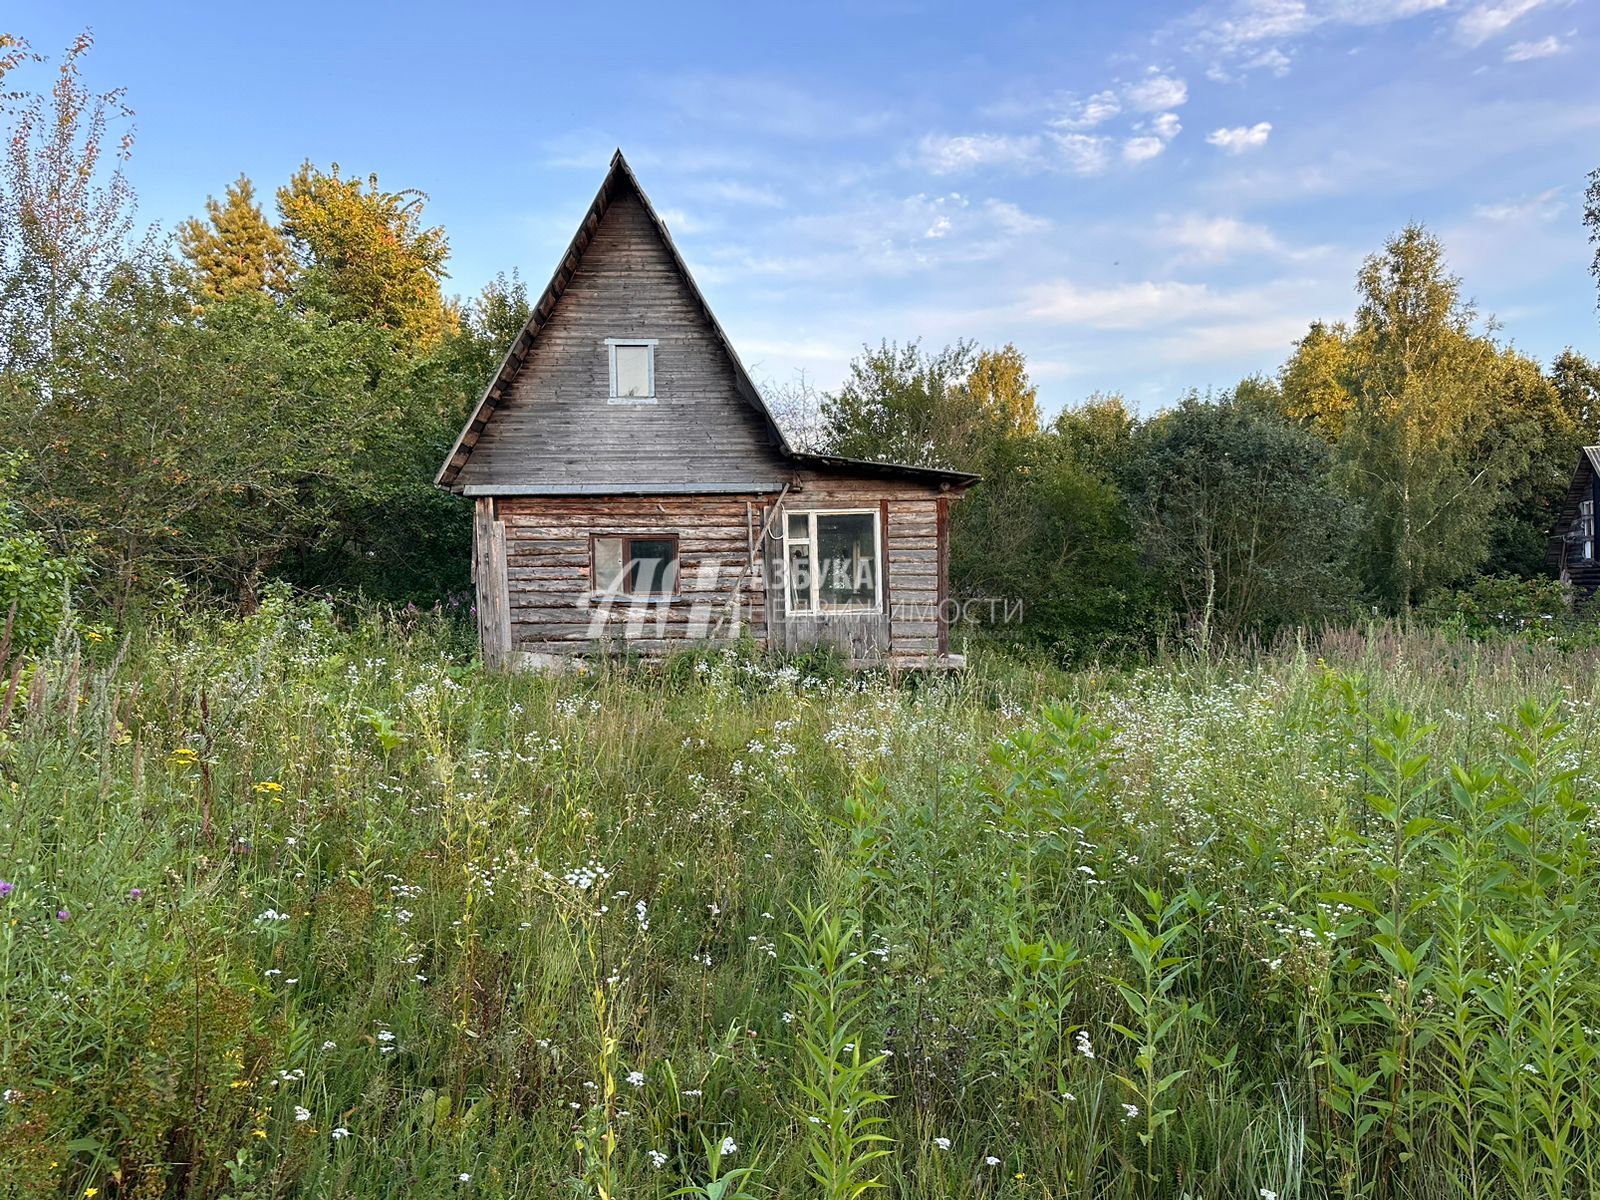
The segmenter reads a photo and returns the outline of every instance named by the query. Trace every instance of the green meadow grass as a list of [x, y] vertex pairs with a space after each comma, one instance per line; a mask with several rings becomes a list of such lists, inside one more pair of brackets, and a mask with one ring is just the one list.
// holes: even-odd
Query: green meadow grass
[[910, 1197], [1565, 1197], [1591, 1194], [1600, 1178], [1596, 1132], [1597, 915], [1590, 804], [1599, 775], [1595, 658], [1373, 629], [1226, 659], [1065, 674], [980, 655], [962, 677], [897, 682], [731, 652], [559, 678], [486, 676], [471, 659], [470, 632], [436, 618], [334, 622], [326, 609], [274, 600], [248, 621], [206, 618], [58, 647], [0, 692], [0, 1087], [0, 1195], [7, 1197], [855, 1197], [875, 1190]]

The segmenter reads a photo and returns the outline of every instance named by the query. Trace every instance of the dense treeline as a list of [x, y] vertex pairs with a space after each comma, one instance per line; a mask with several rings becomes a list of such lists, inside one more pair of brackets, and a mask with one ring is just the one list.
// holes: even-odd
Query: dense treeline
[[983, 352], [967, 342], [932, 353], [915, 342], [864, 350], [843, 387], [817, 402], [816, 441], [837, 452], [978, 470], [987, 481], [955, 510], [952, 569], [958, 591], [1022, 598], [1027, 615], [1021, 634], [1071, 657], [1146, 642], [1160, 630], [1180, 628], [1202, 641], [1371, 612], [1461, 609], [1484, 578], [1512, 621], [1552, 600], [1545, 551], [1581, 445], [1596, 441], [1600, 365], [1569, 349], [1547, 368], [1498, 338], [1492, 321], [1479, 321], [1435, 236], [1413, 223], [1365, 261], [1356, 280], [1357, 309], [1348, 321], [1313, 324], [1274, 377], [1250, 377], [1222, 394], [1191, 394], [1169, 410], [1138, 418], [1118, 396], [1096, 396], [1041, 426], [1033, 385], [1015, 347]]
[[[81, 78], [87, 34], [62, 56], [49, 89], [23, 87], [46, 63], [18, 38], [0, 36], [0, 80], [7, 131], [0, 204], [0, 540], [0, 606], [16, 605], [34, 639], [55, 626], [66, 580], [90, 606], [118, 611], [191, 592], [252, 608], [265, 580], [428, 604], [465, 588], [470, 536], [467, 508], [431, 486], [432, 475], [468, 407], [527, 315], [527, 292], [514, 274], [466, 301], [446, 295], [448, 238], [424, 219], [425, 196], [308, 161], [266, 198], [242, 175], [174, 233], [136, 230], [125, 164], [132, 140], [122, 93], [93, 91]], [[865, 348], [835, 393], [776, 389], [775, 405], [804, 443], [841, 454], [978, 470], [987, 481], [954, 510], [951, 571], [958, 594], [1022, 600], [1023, 623], [1000, 633], [1070, 659], [1142, 648], [1166, 630], [1207, 642], [1366, 612], [1522, 610], [1551, 602], [1544, 549], [1579, 446], [1600, 439], [1600, 365], [1569, 349], [1547, 367], [1520, 353], [1472, 310], [1436, 236], [1411, 224], [1361, 267], [1351, 316], [1311, 327], [1278, 371], [1141, 418], [1115, 394], [1100, 394], [1043, 422], [1022, 353], [963, 342], [935, 351], [913, 341]], [[1600, 237], [1600, 171], [1584, 218]]]

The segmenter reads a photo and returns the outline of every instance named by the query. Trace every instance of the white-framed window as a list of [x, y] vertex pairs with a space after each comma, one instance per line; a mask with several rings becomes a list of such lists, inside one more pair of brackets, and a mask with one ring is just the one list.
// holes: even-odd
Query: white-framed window
[[1595, 504], [1593, 499], [1580, 500], [1578, 525], [1581, 559], [1586, 562], [1594, 560], [1595, 542]]
[[789, 614], [794, 615], [845, 612], [881, 612], [883, 607], [880, 509], [787, 510], [784, 520], [784, 572]]
[[655, 339], [615, 339], [606, 339], [609, 362], [609, 400], [618, 403], [649, 403], [655, 400], [654, 354], [657, 343]]

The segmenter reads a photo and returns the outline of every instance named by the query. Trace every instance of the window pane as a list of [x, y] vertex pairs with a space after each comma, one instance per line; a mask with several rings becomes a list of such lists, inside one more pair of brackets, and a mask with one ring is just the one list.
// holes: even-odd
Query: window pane
[[647, 397], [651, 395], [650, 384], [650, 359], [652, 348], [648, 346], [617, 345], [613, 348], [615, 357], [616, 393], [617, 397]]
[[809, 530], [808, 513], [790, 513], [788, 517], [788, 537], [792, 539], [809, 540]]
[[656, 539], [636, 538], [630, 540], [631, 561], [629, 567], [630, 593], [646, 595], [670, 595], [675, 591], [677, 570], [676, 543], [671, 539]]
[[819, 598], [823, 606], [875, 607], [877, 603], [878, 556], [875, 533], [875, 522], [872, 514], [818, 514], [816, 519]]
[[624, 543], [622, 538], [597, 538], [594, 543], [594, 590], [598, 592], [615, 592], [621, 590]]
[[811, 578], [811, 555], [810, 548], [804, 544], [790, 546], [787, 566], [791, 612], [811, 612], [810, 588]]

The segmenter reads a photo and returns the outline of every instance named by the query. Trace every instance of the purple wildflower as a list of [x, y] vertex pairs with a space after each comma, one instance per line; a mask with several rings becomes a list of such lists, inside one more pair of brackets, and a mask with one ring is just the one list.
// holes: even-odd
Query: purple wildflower
[[70, 913], [68, 909], [62, 908], [57, 911], [56, 915], [56, 919], [61, 922], [64, 922], [70, 919]]
[[138, 901], [143, 895], [142, 889], [136, 887], [132, 887], [129, 894], [131, 900]]
[[15, 885], [8, 881], [0, 880], [0, 899], [7, 897], [14, 891]]

